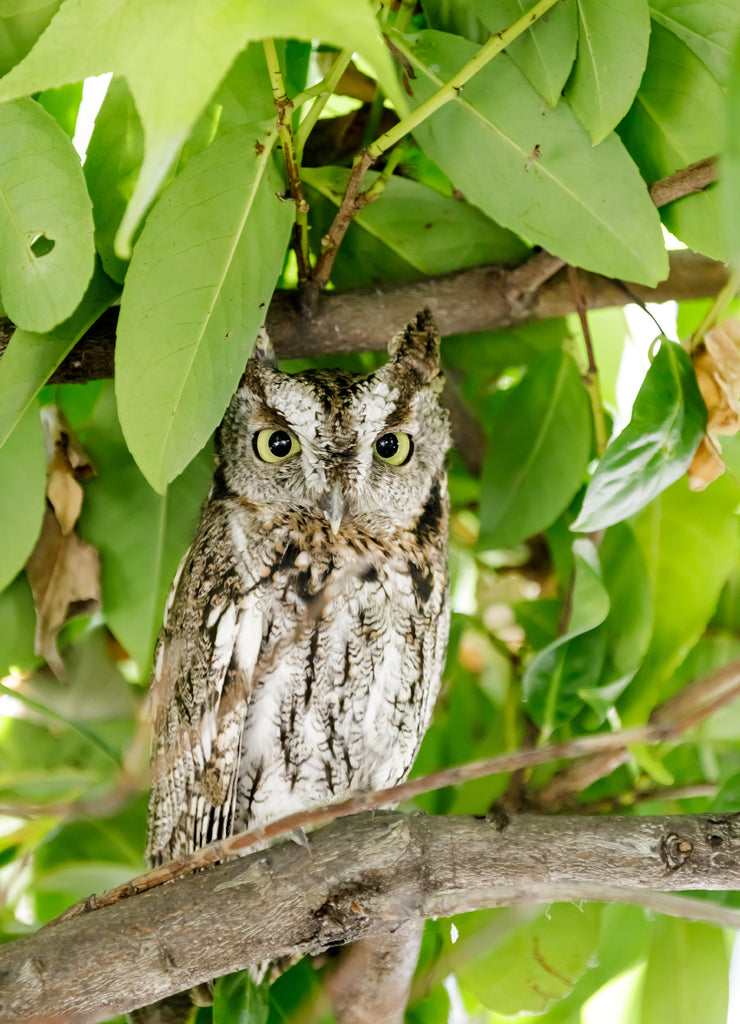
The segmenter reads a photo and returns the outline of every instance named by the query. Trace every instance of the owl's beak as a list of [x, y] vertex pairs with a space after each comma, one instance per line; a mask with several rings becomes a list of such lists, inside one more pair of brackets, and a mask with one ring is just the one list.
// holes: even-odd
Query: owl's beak
[[318, 504], [328, 521], [334, 536], [338, 533], [345, 510], [345, 503], [341, 485], [337, 480], [318, 500]]

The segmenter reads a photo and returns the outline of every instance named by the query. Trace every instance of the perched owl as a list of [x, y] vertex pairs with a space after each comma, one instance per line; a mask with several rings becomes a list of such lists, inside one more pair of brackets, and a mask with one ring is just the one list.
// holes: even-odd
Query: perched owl
[[368, 376], [316, 369], [291, 376], [277, 369], [266, 337], [259, 342], [217, 435], [215, 476], [193, 543], [175, 577], [155, 657], [152, 692], [154, 731], [148, 853], [152, 865], [180, 856], [216, 839], [297, 811], [396, 784], [407, 776], [425, 732], [439, 688], [448, 634], [447, 553], [448, 503], [444, 462], [449, 443], [448, 417], [440, 402], [439, 338], [427, 310], [389, 343], [389, 362]]

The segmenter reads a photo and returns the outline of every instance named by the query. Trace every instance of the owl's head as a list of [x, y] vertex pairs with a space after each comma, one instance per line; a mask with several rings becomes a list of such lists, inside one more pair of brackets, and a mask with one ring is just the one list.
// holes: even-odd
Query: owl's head
[[430, 312], [426, 309], [388, 343], [389, 362], [371, 374], [359, 376], [340, 370], [311, 370], [293, 375], [278, 371], [267, 336], [261, 337], [217, 435], [216, 489], [246, 499], [272, 515], [299, 509], [303, 514], [329, 522], [335, 533], [347, 522], [410, 524], [419, 518], [433, 486], [444, 489], [444, 459], [450, 443], [447, 412], [439, 402], [443, 383], [439, 361], [439, 337]]

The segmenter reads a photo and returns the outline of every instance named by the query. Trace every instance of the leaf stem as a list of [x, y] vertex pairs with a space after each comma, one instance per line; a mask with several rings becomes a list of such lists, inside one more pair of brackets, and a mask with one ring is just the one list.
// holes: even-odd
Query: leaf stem
[[[315, 126], [330, 97], [335, 90], [342, 76], [348, 67], [352, 59], [352, 50], [343, 50], [338, 54], [326, 76], [313, 88], [320, 91], [295, 133], [295, 148], [301, 159], [308, 136]], [[298, 105], [305, 94], [296, 98], [295, 104]]]
[[307, 214], [309, 208], [302, 189], [300, 174], [300, 160], [296, 150], [291, 121], [294, 105], [287, 95], [274, 41], [271, 37], [262, 41], [275, 104], [278, 113], [277, 128], [282, 147], [288, 181], [290, 198], [295, 202], [296, 212], [293, 242], [297, 260], [299, 280], [304, 281], [308, 278], [311, 269]]
[[494, 57], [533, 24], [559, 0], [539, 0], [531, 9], [507, 29], [491, 36], [488, 41], [466, 65], [431, 97], [371, 144], [368, 150], [374, 160], [448, 102], [457, 96], [466, 83]]
[[588, 364], [586, 372], [583, 376], [583, 383], [588, 393], [592, 409], [595, 436], [598, 456], [602, 457], [606, 451], [608, 440], [601, 393], [600, 388], [600, 381], [587, 317], [585, 300], [576, 268], [569, 264], [567, 270], [569, 284], [574, 303], [581, 325], [587, 356]]
[[706, 334], [716, 325], [727, 306], [736, 295], [740, 286], [740, 275], [737, 271], [733, 271], [728, 280], [716, 297], [712, 305], [689, 340], [689, 351], [691, 352], [702, 343]]

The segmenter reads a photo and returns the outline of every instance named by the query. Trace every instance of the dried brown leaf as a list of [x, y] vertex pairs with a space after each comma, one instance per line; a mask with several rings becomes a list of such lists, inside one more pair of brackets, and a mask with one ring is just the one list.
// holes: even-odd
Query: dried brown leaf
[[720, 454], [721, 449], [716, 435], [733, 435], [740, 428], [740, 322], [735, 318], [730, 318], [707, 332], [703, 342], [692, 354], [698, 385], [707, 408], [708, 418], [706, 435], [696, 452], [688, 471], [689, 484], [692, 490], [702, 490], [725, 470]]
[[98, 551], [73, 533], [64, 533], [53, 511], [47, 507], [39, 539], [26, 565], [26, 571], [33, 594], [37, 619], [35, 639], [35, 652], [44, 657], [57, 678], [64, 678], [64, 666], [57, 648], [57, 636], [62, 626], [74, 616], [91, 613], [100, 607], [100, 566]]

